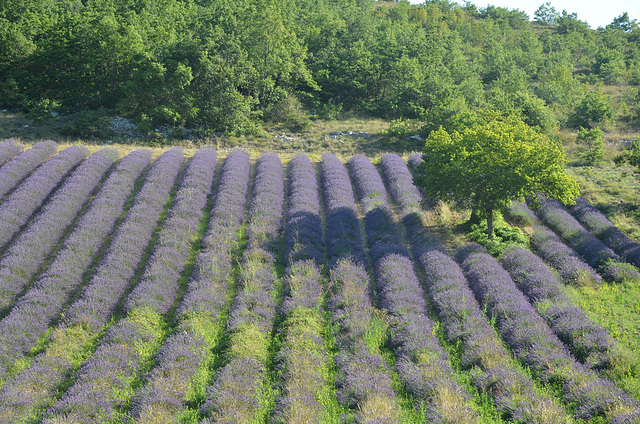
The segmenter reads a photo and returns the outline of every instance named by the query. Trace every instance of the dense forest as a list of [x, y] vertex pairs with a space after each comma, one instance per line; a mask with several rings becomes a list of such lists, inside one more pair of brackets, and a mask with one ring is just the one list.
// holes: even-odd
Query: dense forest
[[[529, 125], [548, 133], [559, 127], [592, 130], [619, 122], [632, 127], [638, 126], [640, 113], [640, 26], [625, 13], [604, 28], [592, 29], [574, 13], [556, 10], [549, 2], [542, 5], [532, 17], [520, 11], [495, 7], [479, 8], [468, 2], [463, 6], [444, 0], [428, 0], [422, 4], [358, 0], [6, 0], [0, 2], [0, 106], [42, 118], [58, 113], [75, 114], [78, 123], [118, 116], [130, 118], [144, 131], [159, 125], [191, 128], [206, 133], [246, 134], [258, 132], [264, 123], [279, 122], [292, 129], [305, 127], [310, 115], [329, 118], [351, 111], [400, 123], [417, 122], [425, 135], [441, 125], [450, 130], [473, 123], [487, 114], [517, 114]], [[82, 125], [69, 125], [67, 131], [82, 134]]]

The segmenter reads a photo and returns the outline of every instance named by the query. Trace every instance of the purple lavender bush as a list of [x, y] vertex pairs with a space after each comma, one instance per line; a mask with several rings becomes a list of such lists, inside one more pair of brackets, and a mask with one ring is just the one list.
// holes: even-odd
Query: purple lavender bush
[[434, 250], [421, 255], [420, 262], [426, 272], [426, 281], [430, 297], [437, 308], [447, 339], [453, 343], [461, 343], [461, 365], [466, 369], [480, 369], [473, 376], [476, 385], [483, 391], [491, 394], [498, 409], [516, 421], [567, 423], [569, 418], [557, 402], [536, 390], [532, 380], [514, 366], [509, 354], [495, 334], [483, 313], [460, 268], [451, 258], [439, 251]]
[[535, 254], [521, 247], [514, 247], [507, 250], [502, 260], [503, 265], [510, 274], [517, 286], [527, 297], [532, 304], [549, 325], [557, 336], [568, 346], [575, 357], [584, 364], [595, 369], [606, 369], [612, 366], [614, 342], [603, 327], [591, 321], [583, 310], [575, 306], [571, 302], [564, 294], [560, 282], [544, 263]]
[[[26, 177], [51, 156], [55, 154], [58, 148], [57, 144], [52, 141], [43, 141], [35, 144], [31, 149], [19, 154], [8, 161], [0, 169], [0, 200], [14, 188], [23, 181]], [[10, 148], [8, 153], [12, 153]]]
[[0, 262], [0, 308], [6, 308], [15, 300], [16, 296], [26, 288], [31, 280], [41, 267], [46, 258], [50, 254], [100, 182], [119, 154], [116, 149], [103, 149], [93, 155], [77, 168], [45, 206], [39, 214], [8, 250]]
[[488, 315], [495, 320], [497, 329], [518, 358], [524, 363], [544, 382], [557, 382], [561, 387], [565, 399], [572, 407], [574, 414], [581, 419], [589, 419], [601, 416], [609, 420], [638, 409], [638, 404], [612, 382], [599, 377], [592, 371], [577, 362], [570, 354], [566, 346], [561, 342], [527, 300], [523, 293], [519, 291], [510, 276], [500, 265], [496, 259], [485, 253], [471, 253], [464, 259], [462, 266], [476, 298], [480, 300]]
[[47, 161], [29, 176], [0, 206], [0, 247], [5, 246], [27, 222], [33, 213], [55, 189], [67, 174], [76, 166], [89, 155], [88, 148], [81, 146], [71, 146]]
[[526, 202], [513, 202], [512, 204], [505, 212], [506, 217], [511, 221], [521, 226], [526, 225], [530, 226], [538, 224], [538, 220], [534, 212], [527, 206]]
[[340, 257], [351, 257], [355, 262], [366, 263], [364, 248], [357, 219], [357, 215], [353, 191], [347, 170], [336, 156], [329, 154], [324, 154], [321, 165], [321, 175], [326, 215], [326, 236], [327, 253], [331, 268]]
[[[88, 343], [93, 334], [82, 320], [77, 326], [69, 325], [73, 315], [65, 315], [68, 322], [55, 330], [51, 336], [51, 341], [44, 352], [33, 359], [33, 365], [24, 369], [11, 378], [0, 393], [0, 419], [5, 422], [20, 422], [39, 416], [41, 408], [45, 407], [51, 403], [55, 397], [55, 391], [66, 373], [70, 371], [81, 356], [78, 344]], [[74, 239], [73, 250], [62, 249], [57, 256], [68, 259], [65, 272], [61, 277], [66, 278], [66, 282], [77, 287], [88, 264], [87, 259], [96, 254], [123, 211], [137, 180], [151, 159], [151, 152], [147, 150], [137, 150], [123, 158], [105, 182], [86, 214], [80, 221], [67, 243]], [[91, 304], [82, 307], [83, 310], [91, 310]], [[54, 260], [53, 268], [57, 267]], [[28, 392], [30, 396], [23, 396]]]
[[561, 277], [566, 284], [581, 285], [587, 284], [600, 285], [603, 279], [596, 272], [596, 271], [583, 261], [574, 250], [563, 243], [554, 232], [543, 226], [539, 225], [534, 227], [534, 231], [531, 238], [531, 245], [542, 258], [559, 272]]
[[580, 197], [576, 199], [576, 205], [569, 208], [569, 212], [581, 222], [589, 231], [593, 233], [608, 246], [627, 261], [640, 268], [640, 244], [632, 240], [628, 237], [614, 225], [595, 207], [589, 204], [584, 198]]
[[19, 145], [14, 144], [14, 140], [10, 139], [5, 139], [0, 145], [0, 167], [8, 162], [23, 151], [22, 147], [18, 146]]
[[297, 155], [289, 164], [289, 206], [287, 214], [286, 241], [286, 256], [289, 260], [285, 283], [286, 297], [280, 309], [285, 318], [283, 326], [283, 346], [277, 354], [277, 366], [283, 377], [274, 415], [274, 421], [283, 423], [290, 422], [322, 423], [335, 420], [326, 404], [330, 403], [331, 384], [329, 369], [329, 358], [322, 335], [323, 331], [324, 294], [321, 270], [324, 250], [317, 179], [312, 164], [305, 155]]
[[587, 263], [597, 269], [603, 276], [614, 281], [623, 282], [627, 279], [638, 279], [640, 275], [635, 267], [620, 265], [620, 257], [596, 238], [593, 234], [585, 230], [576, 219], [567, 212], [556, 199], [543, 199], [538, 210], [539, 216], [574, 249], [582, 256]]

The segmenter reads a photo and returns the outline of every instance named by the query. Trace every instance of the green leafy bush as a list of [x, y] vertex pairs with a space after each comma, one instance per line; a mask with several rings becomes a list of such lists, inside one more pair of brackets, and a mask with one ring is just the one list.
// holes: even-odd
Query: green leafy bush
[[84, 110], [76, 113], [71, 116], [69, 121], [63, 127], [61, 131], [64, 135], [86, 139], [99, 138], [107, 138], [115, 135], [111, 127], [111, 121], [107, 111], [104, 107], [94, 110]]

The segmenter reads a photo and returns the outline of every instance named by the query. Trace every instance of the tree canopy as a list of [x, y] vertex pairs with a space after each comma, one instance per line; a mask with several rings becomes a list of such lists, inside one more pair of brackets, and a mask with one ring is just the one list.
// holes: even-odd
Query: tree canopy
[[[590, 95], [598, 85], [640, 85], [640, 27], [625, 13], [605, 28], [591, 29], [573, 13], [557, 11], [547, 2], [536, 12], [534, 23], [525, 12], [492, 6], [481, 9], [468, 2], [463, 6], [448, 0], [428, 0], [420, 4], [366, 0], [7, 0], [0, 2], [0, 107], [28, 112], [73, 114], [119, 116], [133, 119], [142, 130], [164, 125], [232, 134], [257, 132], [262, 123], [279, 122], [304, 123], [297, 110], [315, 110], [320, 117], [333, 118], [342, 110], [389, 119], [413, 119], [421, 122], [423, 136], [443, 125], [448, 130], [459, 129], [473, 121], [477, 112], [489, 108], [523, 116], [527, 123], [549, 133], [559, 126], [588, 126], [587, 120], [611, 120], [609, 111], [597, 105]], [[630, 124], [638, 122], [640, 98], [637, 87], [629, 87], [628, 95], [616, 97], [604, 89], [606, 102], [627, 114]]]
[[522, 200], [526, 197], [543, 194], [571, 204], [579, 194], [579, 187], [576, 181], [564, 171], [565, 153], [561, 146], [535, 130], [515, 116], [503, 117], [498, 116], [473, 125], [460, 132], [456, 131], [448, 132], [442, 128], [431, 133], [426, 141], [422, 155], [423, 162], [418, 166], [415, 181], [429, 197], [445, 201], [455, 201], [480, 213], [487, 218], [489, 238], [493, 237], [493, 212], [507, 208], [513, 201]]

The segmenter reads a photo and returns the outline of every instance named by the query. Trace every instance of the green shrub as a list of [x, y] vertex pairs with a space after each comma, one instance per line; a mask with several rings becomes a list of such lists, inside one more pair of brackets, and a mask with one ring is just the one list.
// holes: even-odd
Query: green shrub
[[507, 224], [499, 213], [495, 213], [494, 218], [494, 236], [490, 240], [487, 235], [487, 224], [486, 219], [482, 220], [479, 224], [471, 224], [469, 232], [467, 234], [470, 239], [486, 247], [493, 256], [501, 256], [507, 248], [512, 245], [519, 245], [528, 248], [529, 242], [525, 234], [518, 227], [512, 227]]
[[85, 110], [78, 112], [71, 116], [69, 122], [66, 123], [61, 130], [62, 134], [67, 136], [76, 137], [87, 139], [100, 138], [108, 138], [116, 135], [111, 128], [111, 121], [107, 111], [104, 107], [95, 110]]

